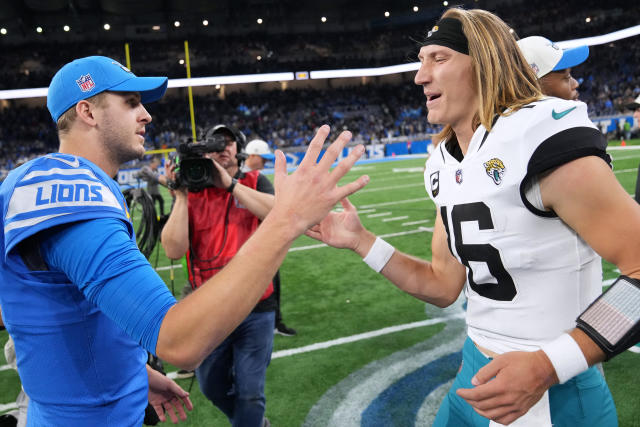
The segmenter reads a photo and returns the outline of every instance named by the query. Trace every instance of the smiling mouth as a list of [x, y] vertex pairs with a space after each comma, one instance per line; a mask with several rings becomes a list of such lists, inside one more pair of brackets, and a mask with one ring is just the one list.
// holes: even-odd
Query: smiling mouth
[[435, 100], [439, 98], [440, 98], [441, 95], [439, 94], [434, 94], [432, 95], [427, 95], [427, 102], [430, 102]]

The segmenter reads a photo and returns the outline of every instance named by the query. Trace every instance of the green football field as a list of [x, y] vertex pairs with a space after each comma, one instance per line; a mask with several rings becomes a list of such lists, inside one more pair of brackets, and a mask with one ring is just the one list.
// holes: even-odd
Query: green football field
[[[359, 396], [371, 394], [370, 402], [380, 393], [389, 393], [392, 389], [382, 375], [406, 368], [407, 372], [421, 367], [435, 348], [442, 345], [454, 331], [460, 332], [460, 322], [446, 312], [425, 307], [424, 303], [400, 291], [368, 267], [353, 252], [328, 248], [303, 235], [295, 242], [282, 267], [282, 311], [286, 324], [299, 332], [295, 337], [275, 336], [273, 360], [268, 370], [266, 383], [267, 415], [273, 426], [356, 425], [359, 421], [360, 408]], [[427, 198], [423, 182], [424, 157], [356, 165], [345, 179], [349, 180], [366, 173], [372, 178], [369, 185], [351, 198], [365, 226], [401, 250], [422, 258], [430, 259], [431, 228], [435, 217], [435, 205]], [[621, 426], [640, 426], [639, 384], [637, 371], [640, 355], [628, 351], [604, 365], [605, 374], [616, 403]], [[184, 426], [229, 426], [225, 417], [201, 395], [196, 380], [177, 380], [186, 389], [190, 389], [194, 408]], [[611, 150], [616, 176], [630, 195], [634, 192], [640, 156], [640, 149]], [[181, 267], [172, 268], [160, 248], [156, 267], [169, 288], [178, 296], [186, 281]], [[4, 411], [11, 407], [20, 388], [18, 374], [10, 369], [0, 370], [0, 402]], [[396, 425], [407, 425], [402, 419], [430, 419], [422, 404], [418, 417], [403, 415], [405, 400], [425, 400], [425, 396], [411, 397], [407, 394], [398, 397], [392, 410]], [[614, 266], [604, 262], [604, 281], [619, 276]], [[0, 345], [7, 341], [6, 331], [0, 334]], [[172, 366], [164, 366], [167, 371], [176, 371]], [[167, 194], [166, 199], [167, 210], [171, 201]], [[4, 364], [4, 357], [0, 355], [0, 365]], [[155, 252], [150, 261], [155, 264]]]

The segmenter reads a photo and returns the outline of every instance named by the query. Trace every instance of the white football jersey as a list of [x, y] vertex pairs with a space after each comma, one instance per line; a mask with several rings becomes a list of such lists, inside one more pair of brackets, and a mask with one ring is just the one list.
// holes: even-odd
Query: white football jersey
[[516, 350], [532, 351], [574, 326], [576, 318], [601, 292], [602, 274], [600, 257], [569, 227], [552, 212], [542, 211], [525, 198], [526, 184], [536, 180], [540, 173], [584, 156], [595, 155], [609, 161], [604, 137], [588, 118], [585, 103], [548, 98], [531, 104], [508, 116], [499, 117], [489, 134], [482, 125], [475, 131], [465, 157], [451, 155], [444, 142], [437, 146], [426, 163], [425, 180], [426, 189], [440, 211], [447, 233], [450, 251], [467, 269], [465, 292], [468, 299], [467, 313], [468, 335], [479, 345], [498, 353]]

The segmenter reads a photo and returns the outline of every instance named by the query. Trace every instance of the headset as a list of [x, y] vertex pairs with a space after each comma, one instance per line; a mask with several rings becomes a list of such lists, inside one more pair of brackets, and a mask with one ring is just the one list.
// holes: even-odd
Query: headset
[[204, 138], [205, 141], [212, 138], [214, 134], [222, 133], [226, 133], [234, 139], [236, 143], [237, 152], [236, 157], [238, 161], [238, 166], [241, 167], [243, 162], [249, 157], [244, 151], [247, 143], [247, 139], [244, 133], [238, 129], [234, 127], [223, 124], [218, 124], [206, 131]]

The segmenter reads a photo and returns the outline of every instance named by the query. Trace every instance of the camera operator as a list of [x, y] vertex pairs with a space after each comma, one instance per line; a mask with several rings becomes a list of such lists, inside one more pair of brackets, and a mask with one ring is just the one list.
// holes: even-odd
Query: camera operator
[[[269, 180], [257, 171], [241, 172], [240, 165], [244, 157], [241, 152], [246, 142], [243, 134], [234, 128], [219, 124], [207, 132], [204, 143], [208, 148], [216, 151], [204, 153], [204, 157], [214, 160], [213, 176], [204, 180], [212, 182], [213, 186], [195, 186], [189, 181], [195, 178], [202, 182], [200, 174], [206, 168], [199, 164], [188, 164], [181, 158], [175, 178], [178, 186], [175, 204], [162, 233], [162, 244], [168, 257], [177, 259], [187, 253], [190, 285], [195, 289], [221, 270], [235, 255], [242, 245], [251, 236], [273, 205], [273, 187]], [[264, 417], [265, 405], [264, 385], [267, 367], [270, 361], [273, 341], [276, 302], [271, 283], [255, 307], [244, 320], [202, 363], [195, 371], [202, 391], [229, 419], [233, 425], [248, 426], [269, 425]], [[224, 143], [215, 148], [215, 139], [224, 136]], [[194, 146], [182, 153], [196, 151]], [[197, 298], [198, 292], [192, 297]]]

